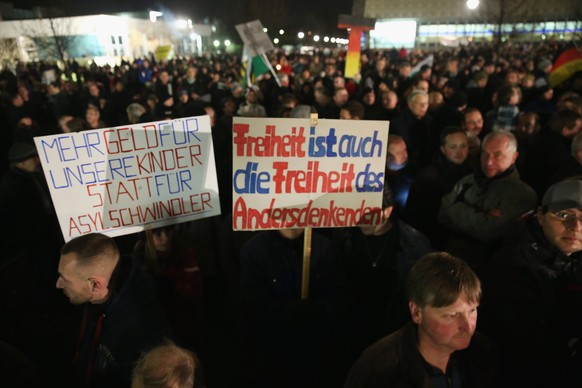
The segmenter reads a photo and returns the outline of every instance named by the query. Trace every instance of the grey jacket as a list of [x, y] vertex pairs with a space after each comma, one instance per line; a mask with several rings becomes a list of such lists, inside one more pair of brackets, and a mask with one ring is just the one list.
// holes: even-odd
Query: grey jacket
[[[469, 235], [479, 241], [486, 242], [494, 241], [501, 237], [509, 234], [515, 226], [519, 218], [529, 211], [535, 209], [537, 202], [537, 196], [533, 189], [521, 180], [516, 169], [512, 167], [501, 175], [487, 179], [476, 174], [468, 175], [457, 182], [452, 191], [443, 197], [439, 214], [439, 222], [451, 230]], [[499, 210], [499, 214], [491, 215], [492, 210]]]

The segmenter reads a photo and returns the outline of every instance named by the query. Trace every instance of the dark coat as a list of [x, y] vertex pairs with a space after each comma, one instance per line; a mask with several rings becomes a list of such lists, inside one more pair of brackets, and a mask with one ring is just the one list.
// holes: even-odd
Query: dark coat
[[428, 113], [421, 119], [415, 118], [407, 106], [402, 112], [391, 121], [390, 128], [390, 134], [394, 134], [402, 136], [406, 142], [409, 158], [409, 164], [414, 165], [416, 169], [429, 163], [435, 151], [436, 139], [436, 135], [432, 131], [431, 123], [432, 119]]
[[[514, 167], [510, 167], [504, 172], [492, 178], [487, 178], [480, 172], [468, 175], [461, 179], [455, 186], [452, 191], [443, 197], [438, 219], [440, 223], [450, 229], [450, 235], [447, 244], [447, 251], [463, 259], [479, 274], [488, 258], [498, 247], [501, 239], [512, 234], [519, 218], [536, 207], [537, 199], [535, 192], [521, 180], [517, 171]], [[501, 215], [495, 216], [490, 213], [495, 210], [500, 210]]]
[[[568, 340], [582, 337], [582, 251], [567, 257], [549, 243], [536, 219], [532, 217], [523, 221], [515, 238], [494, 255], [484, 276], [484, 296], [480, 313], [480, 329], [499, 345], [504, 355], [505, 373], [509, 386], [548, 387], [579, 387], [582, 358], [578, 349], [578, 359], [571, 357], [572, 349], [568, 349]], [[574, 384], [573, 376], [568, 374], [576, 370], [578, 375], [578, 385]]]
[[312, 241], [310, 269], [309, 300], [301, 301], [303, 242], [302, 236], [294, 240], [285, 239], [276, 231], [266, 231], [257, 235], [245, 244], [240, 252], [241, 268], [240, 279], [243, 296], [246, 301], [253, 324], [253, 332], [256, 346], [265, 352], [274, 352], [295, 353], [303, 349], [315, 347], [330, 338], [327, 326], [333, 292], [332, 253], [330, 240], [313, 232]]
[[465, 176], [473, 172], [473, 170], [468, 160], [461, 165], [453, 164], [440, 155], [432, 164], [421, 169], [415, 177], [410, 188], [408, 197], [404, 213], [404, 220], [427, 236], [434, 248], [444, 250], [448, 233], [437, 221], [439, 211], [441, 202], [443, 196], [451, 191], [456, 183]]
[[46, 259], [48, 255], [53, 259], [58, 256], [59, 249], [63, 242], [62, 237], [47, 185], [43, 176], [39, 173], [30, 173], [14, 167], [8, 171], [0, 182], [0, 217], [3, 221], [0, 230], [3, 254], [6, 259], [10, 256], [26, 255], [33, 259]]
[[242, 295], [246, 303], [254, 353], [248, 353], [255, 365], [257, 375], [253, 377], [252, 385], [256, 387], [305, 387], [337, 387], [342, 379], [338, 376], [334, 335], [337, 322], [334, 305], [333, 269], [331, 244], [328, 239], [316, 232], [312, 234], [309, 288], [309, 298], [301, 300], [303, 237], [292, 240], [283, 238], [277, 231], [264, 231], [248, 241], [243, 247], [240, 254], [241, 262], [240, 278]]
[[[352, 367], [343, 388], [383, 388], [387, 387], [402, 388], [429, 388], [433, 386], [424, 366], [424, 361], [418, 350], [416, 334], [416, 325], [411, 322], [396, 332], [382, 339], [367, 349]], [[454, 353], [460, 358], [465, 360], [468, 371], [470, 382], [469, 386], [474, 388], [487, 387], [501, 387], [500, 371], [498, 367], [495, 346], [485, 337], [476, 331], [471, 341], [470, 345], [467, 349]]]
[[77, 358], [81, 383], [88, 387], [129, 387], [132, 370], [141, 353], [150, 349], [159, 344], [170, 335], [171, 330], [166, 316], [157, 300], [153, 278], [145, 273], [137, 261], [132, 257], [126, 256], [121, 258], [112, 278], [112, 297], [103, 305], [86, 304], [79, 337]]
[[392, 230], [381, 236], [366, 236], [357, 228], [346, 229], [337, 240], [336, 246], [341, 247], [342, 266], [344, 271], [347, 311], [348, 335], [344, 336], [355, 357], [366, 347], [386, 335], [400, 328], [410, 318], [404, 288], [404, 281], [410, 269], [418, 259], [430, 252], [430, 245], [425, 236], [403, 222], [395, 221]]
[[522, 179], [532, 187], [541, 198], [549, 186], [552, 177], [560, 166], [570, 155], [571, 139], [566, 138], [559, 133], [549, 130], [546, 131], [542, 130], [541, 135], [529, 149], [524, 165]]

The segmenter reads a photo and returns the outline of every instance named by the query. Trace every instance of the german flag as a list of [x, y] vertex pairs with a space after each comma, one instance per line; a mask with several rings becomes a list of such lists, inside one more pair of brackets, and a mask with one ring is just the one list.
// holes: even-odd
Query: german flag
[[549, 82], [552, 87], [559, 85], [568, 79], [575, 73], [582, 70], [582, 56], [577, 48], [573, 47], [562, 52], [555, 61], [549, 76]]

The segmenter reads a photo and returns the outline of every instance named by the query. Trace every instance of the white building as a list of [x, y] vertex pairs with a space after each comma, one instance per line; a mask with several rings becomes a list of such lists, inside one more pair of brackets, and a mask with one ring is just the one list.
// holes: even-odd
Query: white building
[[161, 46], [175, 55], [196, 55], [202, 52], [203, 38], [210, 36], [211, 30], [210, 26], [188, 22], [168, 23], [156, 18], [149, 20], [121, 16], [103, 15], [86, 16], [0, 21], [0, 41], [16, 43], [15, 59], [22, 61], [44, 60], [48, 59], [59, 60], [55, 49], [57, 44], [61, 45], [66, 58], [91, 58], [98, 64], [108, 63], [112, 64], [119, 63], [122, 58], [129, 59], [147, 56], [158, 51]]
[[369, 47], [410, 47], [420, 44], [439, 43], [444, 44], [475, 39], [492, 39], [501, 25], [501, 35], [513, 39], [544, 39], [548, 37], [556, 39], [574, 39], [582, 33], [582, 0], [563, 0], [557, 1], [537, 0], [449, 0], [414, 1], [407, 0], [353, 0], [360, 3], [365, 17], [377, 19], [376, 29], [370, 32]]

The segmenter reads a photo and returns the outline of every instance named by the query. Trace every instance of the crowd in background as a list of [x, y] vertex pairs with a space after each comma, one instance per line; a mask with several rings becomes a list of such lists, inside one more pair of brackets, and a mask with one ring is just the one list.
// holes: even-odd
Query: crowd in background
[[[0, 341], [29, 360], [44, 385], [76, 386], [72, 358], [81, 315], [55, 287], [62, 239], [48, 190], [34, 151], [33, 137], [209, 114], [223, 215], [154, 231], [153, 248], [142, 233], [115, 238], [122, 254], [134, 254], [156, 281], [158, 296], [173, 328], [175, 341], [198, 355], [209, 387], [256, 386], [342, 386], [350, 366], [368, 345], [399, 328], [409, 317], [397, 304], [403, 300], [401, 285], [404, 275], [390, 266], [384, 268], [373, 260], [394, 255], [406, 267], [431, 250], [448, 251], [468, 262], [479, 276], [489, 276], [491, 259], [517, 231], [518, 218], [528, 211], [535, 211], [551, 184], [582, 174], [582, 74], [576, 73], [558, 86], [548, 80], [555, 59], [567, 47], [565, 43], [547, 42], [496, 45], [477, 43], [457, 48], [362, 50], [360, 74], [355, 78], [344, 78], [345, 51], [303, 53], [279, 51], [267, 54], [275, 71], [247, 78], [240, 56], [228, 54], [157, 61], [152, 57], [123, 62], [116, 66], [80, 65], [72, 60], [64, 69], [45, 63], [19, 63], [14, 71], [6, 69], [0, 73], [2, 100], [0, 136], [0, 232]], [[319, 231], [313, 242], [321, 261], [314, 264], [313, 297], [307, 302], [298, 298], [296, 267], [274, 287], [262, 289], [263, 274], [285, 271], [270, 263], [274, 255], [293, 259], [302, 247], [301, 236], [278, 237], [265, 232], [232, 232], [232, 117], [296, 117], [303, 107], [325, 119], [390, 120], [386, 182], [391, 189], [388, 216], [398, 233], [375, 243], [353, 231]], [[471, 184], [485, 192], [512, 173], [521, 185], [502, 188], [513, 192], [511, 222], [492, 226], [476, 219], [476, 225], [464, 225], [456, 219], [470, 219], [453, 206], [471, 200]], [[510, 132], [517, 152], [511, 163], [493, 172], [484, 155], [497, 137], [486, 135]], [[579, 313], [572, 321], [582, 317], [582, 296], [571, 294]], [[276, 372], [288, 377], [289, 385], [272, 383]], [[498, 220], [508, 216], [493, 205], [489, 215]], [[492, 317], [486, 327], [494, 337], [496, 320]], [[370, 263], [358, 265], [360, 256], [370, 257]], [[552, 368], [543, 360], [537, 366]]]

